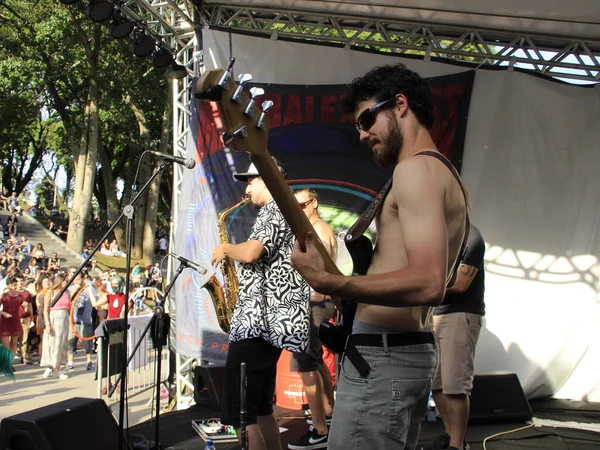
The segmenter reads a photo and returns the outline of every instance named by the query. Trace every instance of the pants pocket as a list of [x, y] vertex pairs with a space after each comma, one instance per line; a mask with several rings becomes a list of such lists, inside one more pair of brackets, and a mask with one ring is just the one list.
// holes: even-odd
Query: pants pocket
[[427, 401], [431, 387], [431, 379], [412, 380], [392, 380], [391, 387], [391, 393], [389, 413], [388, 434], [389, 436], [405, 445], [411, 428], [419, 426], [425, 415]]

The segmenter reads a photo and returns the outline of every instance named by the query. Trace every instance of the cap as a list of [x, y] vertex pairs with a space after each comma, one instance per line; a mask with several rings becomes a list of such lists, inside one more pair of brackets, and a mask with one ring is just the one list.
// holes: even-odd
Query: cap
[[[260, 175], [254, 163], [251, 163], [249, 167], [246, 172], [234, 174], [234, 178], [240, 181], [247, 182], [249, 177], [256, 177]], [[287, 172], [277, 160], [275, 157], [272, 157], [279, 171], [282, 175], [284, 179], [287, 179]]]

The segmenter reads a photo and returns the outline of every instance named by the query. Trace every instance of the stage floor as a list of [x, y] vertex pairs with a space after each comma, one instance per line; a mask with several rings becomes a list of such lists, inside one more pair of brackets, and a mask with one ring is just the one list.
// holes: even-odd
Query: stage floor
[[[537, 426], [513, 433], [500, 436], [486, 443], [487, 450], [530, 449], [560, 450], [567, 449], [583, 450], [600, 448], [600, 404], [549, 399], [532, 401], [531, 406], [534, 413], [534, 422], [552, 426]], [[219, 417], [219, 412], [203, 406], [198, 405], [186, 410], [168, 413], [160, 417], [160, 442], [165, 450], [194, 450], [204, 448], [204, 442], [191, 427], [191, 420]], [[287, 429], [282, 434], [283, 449], [287, 449], [287, 444], [304, 434], [308, 429], [302, 411], [277, 408], [280, 427]], [[527, 425], [523, 423], [491, 423], [470, 425], [467, 437], [472, 450], [483, 450], [483, 442], [487, 437], [500, 433], [520, 428]], [[424, 422], [422, 426], [419, 447], [426, 447], [443, 429], [441, 422]], [[150, 420], [129, 429], [130, 435], [139, 435], [152, 439], [154, 431], [154, 422]], [[236, 444], [228, 444], [218, 443], [218, 450], [234, 450], [240, 447]], [[599, 431], [571, 428], [574, 423], [594, 429]]]

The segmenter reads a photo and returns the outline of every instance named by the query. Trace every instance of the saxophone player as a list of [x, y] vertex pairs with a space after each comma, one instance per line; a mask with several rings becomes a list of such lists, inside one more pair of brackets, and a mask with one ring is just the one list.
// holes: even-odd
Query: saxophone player
[[[252, 163], [246, 173], [235, 174], [236, 179], [247, 183], [246, 192], [252, 203], [260, 208], [248, 240], [239, 244], [223, 243], [213, 248], [212, 265], [218, 265], [226, 256], [241, 263], [238, 272], [239, 287], [237, 304], [232, 315], [224, 387], [224, 403], [222, 423], [234, 426], [240, 435], [240, 364], [245, 361], [247, 368], [247, 384], [246, 415], [248, 446], [253, 450], [281, 450], [280, 434], [272, 403], [275, 387], [277, 362], [283, 348], [295, 352], [303, 352], [308, 348], [310, 319], [309, 306], [309, 288], [303, 278], [292, 268], [290, 259], [294, 241], [291, 230], [254, 165]], [[281, 165], [277, 164], [284, 177], [285, 172]]]

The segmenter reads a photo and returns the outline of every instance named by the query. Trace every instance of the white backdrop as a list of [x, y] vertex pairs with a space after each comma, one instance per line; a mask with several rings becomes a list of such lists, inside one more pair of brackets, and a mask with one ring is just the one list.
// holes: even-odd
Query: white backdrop
[[[476, 371], [506, 370], [517, 373], [529, 397], [552, 394], [556, 397], [600, 401], [600, 374], [593, 362], [600, 360], [600, 311], [598, 306], [600, 238], [597, 232], [600, 215], [600, 205], [597, 199], [600, 191], [600, 89], [563, 85], [518, 72], [478, 70], [476, 77], [469, 118], [462, 173], [472, 198], [473, 218], [486, 239], [486, 320], [476, 355]], [[227, 66], [230, 55], [236, 56], [235, 73], [250, 72], [257, 82], [295, 84], [345, 84], [377, 65], [401, 61], [426, 78], [466, 70], [458, 66], [364, 53], [329, 47], [269, 40], [206, 30], [203, 36], [206, 68]]]

